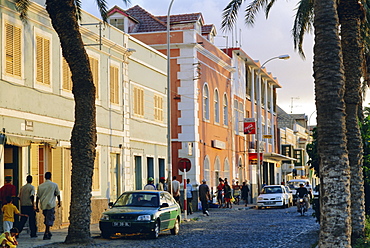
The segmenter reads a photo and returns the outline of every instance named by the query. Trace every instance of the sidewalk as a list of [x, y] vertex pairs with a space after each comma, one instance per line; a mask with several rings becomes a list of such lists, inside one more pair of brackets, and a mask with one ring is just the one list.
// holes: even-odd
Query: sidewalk
[[[53, 235], [50, 240], [43, 240], [43, 232], [37, 232], [38, 238], [30, 238], [29, 234], [25, 230], [21, 233], [17, 239], [19, 243], [18, 248], [24, 248], [41, 247], [46, 245], [50, 245], [56, 243], [64, 242], [68, 232], [68, 227], [64, 227], [64, 228], [56, 230], [51, 230]], [[100, 237], [99, 224], [92, 224], [90, 227], [91, 237]], [[233, 209], [218, 209], [221, 210], [244, 210], [255, 208], [256, 204], [248, 204], [248, 208], [241, 204], [242, 205], [233, 205]], [[194, 215], [188, 215], [187, 218], [190, 219], [194, 217]], [[182, 220], [185, 220], [184, 212], [182, 215]], [[197, 211], [196, 213], [201, 214], [201, 211]], [[211, 208], [210, 212], [213, 210]]]

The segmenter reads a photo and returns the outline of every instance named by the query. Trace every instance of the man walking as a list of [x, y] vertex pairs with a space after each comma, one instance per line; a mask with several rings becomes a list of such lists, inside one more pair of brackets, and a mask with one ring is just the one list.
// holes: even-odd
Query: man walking
[[179, 205], [182, 211], [182, 208], [180, 202], [180, 182], [178, 181], [176, 176], [173, 176], [172, 187], [172, 193], [175, 200]]
[[[28, 215], [29, 222], [30, 234], [31, 238], [33, 238], [37, 237], [36, 216], [34, 200], [35, 198], [35, 189], [33, 185], [32, 186], [32, 181], [33, 179], [31, 175], [26, 176], [26, 181], [27, 183], [23, 186], [21, 187], [19, 195], [21, 209], [21, 213], [24, 214]], [[27, 220], [27, 218], [23, 216], [22, 216], [18, 226], [19, 233], [21, 233], [25, 224]]]
[[208, 216], [209, 216], [208, 207], [208, 202], [211, 198], [210, 195], [210, 191], [205, 179], [204, 180], [203, 178], [202, 183], [199, 187], [199, 199], [201, 202], [203, 214], [205, 214]]
[[[16, 186], [12, 184], [12, 176], [8, 175], [3, 179], [5, 179], [5, 183], [0, 189], [0, 200], [1, 202], [0, 207], [7, 204], [6, 198], [10, 196], [11, 197], [14, 199], [15, 196], [16, 198]], [[3, 217], [3, 213], [4, 212], [0, 211], [0, 220], [1, 218], [0, 225], [0, 230], [3, 230], [3, 220], [2, 222]]]
[[44, 235], [43, 240], [50, 240], [52, 235], [50, 231], [50, 227], [54, 225], [55, 216], [56, 196], [58, 200], [58, 207], [62, 206], [61, 205], [60, 200], [60, 192], [57, 184], [51, 181], [51, 172], [45, 172], [45, 182], [38, 186], [37, 196], [36, 201], [36, 210], [38, 213], [39, 209], [38, 205], [40, 201], [41, 210], [43, 210], [43, 214], [45, 218], [44, 225], [45, 223], [45, 231]]

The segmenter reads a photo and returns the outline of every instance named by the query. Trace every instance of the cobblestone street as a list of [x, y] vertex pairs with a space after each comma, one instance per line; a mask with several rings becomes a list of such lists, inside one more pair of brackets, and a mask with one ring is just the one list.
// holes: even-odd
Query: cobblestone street
[[[210, 209], [210, 216], [203, 216], [199, 211], [189, 217], [193, 219], [187, 222], [183, 222], [180, 229], [180, 235], [176, 236], [171, 235], [169, 232], [161, 234], [157, 240], [153, 240], [140, 237], [119, 238], [108, 240], [98, 237], [93, 240], [96, 242], [88, 247], [196, 247], [237, 247], [266, 248], [293, 248], [297, 247], [304, 248], [312, 248], [318, 238], [318, 234], [319, 226], [311, 215], [313, 210], [311, 208], [306, 216], [300, 216], [296, 211], [296, 207], [291, 207], [287, 209], [247, 209], [235, 205], [233, 209]], [[65, 245], [59, 243], [50, 245], [43, 247], [73, 247]]]

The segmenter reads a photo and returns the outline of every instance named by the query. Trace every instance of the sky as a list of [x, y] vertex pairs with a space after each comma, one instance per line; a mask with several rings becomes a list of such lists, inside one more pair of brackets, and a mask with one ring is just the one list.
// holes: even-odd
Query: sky
[[[316, 117], [314, 97], [314, 81], [312, 76], [313, 54], [313, 34], [307, 34], [303, 43], [306, 59], [302, 59], [301, 57], [294, 49], [293, 41], [291, 31], [293, 24], [297, 0], [283, 1], [276, 1], [270, 12], [268, 19], [266, 19], [264, 13], [260, 12], [257, 16], [254, 27], [248, 26], [243, 22], [244, 10], [250, 0], [245, 1], [240, 10], [236, 31], [232, 32], [225, 32], [221, 30], [222, 12], [229, 2], [228, 0], [174, 0], [171, 10], [171, 14], [202, 13], [204, 20], [206, 24], [214, 24], [218, 31], [215, 41], [216, 45], [220, 47], [225, 47], [227, 42], [229, 47], [236, 46], [236, 41], [247, 54], [255, 60], [259, 60], [261, 64], [273, 57], [286, 54], [290, 55], [290, 60], [272, 60], [266, 64], [266, 70], [272, 73], [277, 79], [282, 88], [277, 90], [277, 102], [280, 107], [288, 113], [299, 114], [306, 114], [308, 117], [308, 125], [316, 124]], [[123, 9], [138, 5], [154, 15], [167, 15], [170, 0], [132, 0], [128, 7], [122, 0], [106, 0], [109, 8], [117, 5]], [[100, 17], [95, 0], [82, 0], [82, 8], [86, 11]]]

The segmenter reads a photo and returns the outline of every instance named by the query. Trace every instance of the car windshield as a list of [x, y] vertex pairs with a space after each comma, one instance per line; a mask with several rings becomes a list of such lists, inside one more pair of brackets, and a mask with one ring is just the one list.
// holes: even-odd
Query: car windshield
[[269, 194], [282, 193], [282, 188], [277, 186], [278, 187], [264, 187], [262, 191], [262, 194]]
[[126, 192], [128, 193], [123, 193], [115, 203], [112, 207], [159, 207], [159, 203], [158, 194], [152, 193], [132, 192]]

